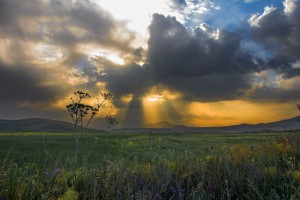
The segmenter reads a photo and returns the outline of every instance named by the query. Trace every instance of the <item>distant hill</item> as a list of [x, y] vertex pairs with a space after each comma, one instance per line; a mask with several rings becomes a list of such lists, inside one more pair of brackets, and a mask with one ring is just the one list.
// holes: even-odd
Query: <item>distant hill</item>
[[[251, 124], [242, 124], [229, 126], [219, 127], [188, 127], [181, 125], [175, 125], [171, 123], [165, 121], [154, 124], [149, 124], [144, 128], [125, 128], [112, 130], [112, 132], [136, 133], [149, 132], [151, 129], [155, 132], [166, 133], [170, 132], [177, 133], [191, 132], [200, 133], [208, 133], [212, 132], [217, 133], [243, 133], [250, 132], [273, 131], [283, 131], [300, 130], [300, 116], [298, 116], [293, 118], [274, 122], [269, 123]], [[54, 120], [35, 118], [31, 119], [15, 120], [0, 120], [0, 132], [72, 132], [74, 127], [72, 123]], [[103, 132], [103, 130], [89, 129], [90, 132]], [[78, 127], [79, 130], [83, 128]]]
[[283, 131], [300, 130], [300, 116], [298, 116], [293, 118], [292, 118], [274, 122], [268, 123], [261, 123], [253, 125], [247, 124], [238, 125], [229, 127], [224, 127], [230, 130], [242, 132], [248, 132], [267, 131]]
[[161, 122], [154, 124], [147, 125], [146, 128], [133, 128], [117, 129], [112, 132], [147, 132], [150, 130], [163, 133], [169, 132], [180, 133], [189, 132], [202, 133], [200, 132], [207, 133], [213, 132], [216, 133], [243, 133], [250, 132], [273, 131], [285, 131], [300, 130], [300, 116], [270, 123], [248, 124], [242, 124], [229, 126], [219, 127], [188, 127], [180, 125], [174, 125], [168, 122]]
[[[72, 123], [65, 122], [61, 121], [45, 119], [35, 118], [31, 118], [33, 119], [12, 120], [0, 120], [0, 132], [73, 132], [74, 126]], [[89, 131], [96, 132], [100, 132], [103, 130], [89, 129]], [[77, 127], [77, 130], [84, 130], [80, 127]]]

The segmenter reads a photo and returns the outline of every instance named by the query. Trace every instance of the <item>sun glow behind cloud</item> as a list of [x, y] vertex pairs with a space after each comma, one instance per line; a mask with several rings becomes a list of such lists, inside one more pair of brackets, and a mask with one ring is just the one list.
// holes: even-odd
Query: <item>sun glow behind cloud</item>
[[139, 43], [141, 46], [146, 47], [147, 38], [149, 37], [148, 28], [151, 22], [153, 13], [158, 13], [167, 16], [169, 15], [175, 17], [180, 22], [184, 24], [189, 21], [193, 21], [193, 24], [189, 24], [189, 26], [196, 26], [203, 22], [204, 18], [199, 17], [190, 19], [196, 15], [200, 15], [209, 14], [213, 10], [217, 10], [221, 8], [216, 5], [211, 1], [202, 1], [196, 2], [192, 0], [186, 0], [184, 5], [182, 5], [179, 9], [175, 3], [169, 0], [149, 0], [145, 1], [137, 0], [128, 0], [124, 1], [116, 0], [92, 0], [96, 3], [103, 8], [109, 11], [115, 18], [126, 22], [128, 28], [138, 33], [140, 38], [136, 38], [142, 43]]
[[164, 107], [163, 100], [157, 96], [159, 95], [155, 96], [151, 95], [153, 96], [148, 96], [144, 97], [142, 101], [144, 118], [144, 122], [147, 123], [156, 123], [166, 118], [166, 116], [164, 112]]
[[148, 33], [147, 28], [151, 21], [153, 13], [164, 13], [164, 14], [168, 13], [168, 0], [154, 0], [150, 1], [132, 0], [123, 1], [115, 0], [108, 0], [110, 1], [102, 0], [95, 0], [93, 1], [102, 7], [112, 13], [115, 18], [125, 21], [129, 29], [133, 30], [140, 34], [141, 37], [147, 37]]
[[150, 95], [146, 97], [145, 97], [148, 102], [159, 103], [164, 102], [163, 96], [161, 95]]
[[159, 87], [154, 87], [150, 89], [150, 90], [146, 95], [141, 98], [143, 110], [144, 122], [146, 125], [158, 123], [163, 121], [167, 121], [175, 124], [182, 123], [180, 122], [181, 118], [181, 113], [184, 110], [177, 110], [181, 108], [182, 108], [182, 103], [180, 102], [181, 94], [179, 93], [170, 91], [166, 89], [159, 89]]

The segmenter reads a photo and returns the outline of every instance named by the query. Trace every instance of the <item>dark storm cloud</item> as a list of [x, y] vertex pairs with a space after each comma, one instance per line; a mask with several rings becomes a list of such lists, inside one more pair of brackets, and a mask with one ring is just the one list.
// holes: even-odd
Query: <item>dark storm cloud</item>
[[83, 76], [87, 77], [89, 78], [89, 82], [101, 80], [103, 75], [102, 71], [97, 68], [98, 67], [92, 66], [88, 66], [90, 67], [84, 67], [82, 71], [83, 71]]
[[290, 74], [284, 77], [291, 77], [290, 70], [293, 63], [300, 59], [300, 24], [299, 20], [300, 16], [300, 1], [296, 0], [288, 0], [284, 1], [285, 7], [284, 11], [278, 8], [270, 7], [265, 8], [265, 12], [260, 15], [255, 15], [250, 18], [249, 22], [252, 28], [252, 34], [253, 38], [261, 44], [263, 44], [266, 48], [275, 50], [276, 54], [273, 58], [270, 59], [268, 63], [268, 67], [277, 70], [281, 73], [285, 73]]
[[88, 1], [77, 1], [73, 2], [69, 0], [63, 1], [59, 1], [55, 0], [47, 2], [35, 0], [26, 1], [16, 0], [0, 0], [0, 34], [4, 37], [18, 37], [23, 40], [49, 42], [53, 45], [59, 45], [66, 48], [70, 51], [77, 45], [81, 43], [93, 43], [115, 48], [124, 51], [131, 49], [130, 44], [134, 37], [134, 33], [127, 29], [125, 22], [118, 21], [113, 18], [112, 15], [95, 4]]
[[[52, 33], [54, 42], [57, 42], [66, 45], [81, 42], [85, 43], [90, 42], [95, 42], [103, 45], [121, 49], [126, 50], [130, 49], [128, 46], [132, 39], [134, 39], [134, 33], [125, 28], [125, 23], [120, 21], [116, 21], [111, 14], [99, 7], [87, 1], [77, 1], [76, 3], [67, 7], [67, 9], [61, 11], [67, 17], [69, 17], [68, 20], [62, 22], [62, 28], [58, 32]], [[79, 29], [77, 31], [70, 29], [70, 24]], [[60, 6], [55, 6], [56, 10], [60, 11]]]
[[[88, 67], [84, 69], [84, 76], [89, 77], [89, 81], [97, 81], [106, 82], [106, 88], [111, 92], [118, 97], [131, 94], [138, 98], [142, 96], [155, 86], [169, 89], [173, 91], [182, 93], [185, 100], [200, 101], [216, 101], [237, 99], [243, 97], [246, 91], [252, 88], [252, 78], [253, 73], [262, 70], [263, 61], [243, 51], [241, 45], [243, 38], [235, 33], [224, 30], [212, 31], [208, 28], [204, 31], [197, 27], [192, 34], [186, 28], [173, 17], [166, 17], [162, 15], [154, 14], [151, 26], [149, 27], [150, 37], [148, 44], [149, 48], [147, 54], [147, 64], [142, 66], [132, 63], [122, 67], [111, 64], [105, 63], [105, 59], [96, 60], [98, 67]], [[136, 51], [135, 54], [140, 54], [140, 51]]]
[[117, 69], [111, 72], [111, 74], [108, 74], [109, 80], [108, 78], [108, 83], [107, 87], [110, 91], [114, 91], [114, 93], [118, 96], [124, 95], [132, 93], [133, 94], [138, 95], [146, 93], [149, 88], [150, 84], [150, 80], [149, 73], [147, 73], [147, 68], [136, 64], [131, 64], [127, 66], [126, 67]]
[[1, 96], [1, 107], [5, 106], [5, 104], [14, 104], [18, 105], [29, 102], [36, 103], [42, 103], [45, 105], [52, 101], [60, 98], [60, 95], [63, 91], [63, 87], [58, 87], [58, 85], [48, 86], [43, 84], [44, 80], [43, 81], [43, 77], [44, 70], [37, 70], [31, 67], [25, 66], [8, 65], [0, 62], [0, 78], [1, 82], [0, 86]]
[[89, 77], [89, 80], [95, 80], [107, 83], [106, 88], [114, 94], [118, 98], [122, 97], [122, 96], [130, 94], [134, 94], [137, 99], [142, 95], [148, 92], [149, 88], [155, 84], [151, 80], [151, 75], [147, 65], [142, 66], [134, 63], [132, 63], [125, 66], [113, 66], [115, 65], [106, 66], [104, 70], [100, 70], [96, 67], [91, 67], [85, 68], [83, 76]]
[[25, 33], [24, 32], [20, 26], [21, 20], [20, 22], [21, 17], [34, 17], [47, 14], [46, 8], [45, 10], [43, 6], [45, 4], [38, 0], [25, 1], [15, 0], [0, 0], [0, 26], [1, 28], [0, 33], [3, 34], [5, 33], [11, 36], [15, 36], [24, 37]]
[[272, 46], [277, 44], [283, 40], [285, 40], [285, 37], [290, 34], [291, 29], [290, 24], [286, 16], [283, 11], [277, 8], [275, 8], [269, 7], [271, 8], [266, 8], [267, 11], [261, 16], [253, 15], [250, 20], [254, 27], [253, 36], [258, 40], [264, 41], [267, 45]]
[[[63, 28], [58, 32], [53, 34], [54, 43], [55, 42], [61, 43], [65, 45], [81, 43], [98, 43], [102, 45], [121, 50], [126, 51], [131, 50], [130, 43], [135, 37], [134, 33], [127, 29], [124, 22], [118, 21], [113, 18], [111, 14], [99, 7], [87, 1], [78, 1], [73, 5], [71, 5], [68, 9], [63, 12], [69, 18], [65, 23], [65, 28]], [[69, 24], [79, 29], [77, 31], [75, 30], [71, 31]]]
[[283, 74], [283, 78], [288, 79], [298, 76], [300, 76], [300, 68], [292, 68], [292, 69], [285, 71], [284, 76]]
[[204, 31], [197, 27], [192, 34], [173, 17], [166, 17], [161, 15], [155, 14], [151, 25], [149, 29], [150, 33], [148, 56], [149, 64], [153, 74], [154, 79], [159, 83], [166, 85], [168, 87], [181, 92], [189, 96], [195, 97], [195, 100], [206, 101], [215, 101], [236, 98], [240, 95], [240, 91], [250, 87], [250, 80], [248, 76], [251, 73], [256, 72], [261, 70], [261, 66], [257, 65], [254, 57], [247, 53], [242, 51], [241, 46], [242, 38], [235, 33], [224, 30], [219, 30], [215, 32]]
[[162, 82], [170, 89], [174, 91], [179, 91], [184, 94], [183, 99], [189, 101], [213, 102], [227, 100], [238, 99], [243, 97], [245, 91], [251, 87], [250, 81], [250, 77], [248, 75], [235, 73], [229, 73], [225, 75], [219, 74], [210, 74], [202, 76], [196, 77], [168, 77]]
[[[89, 77], [88, 80], [106, 82], [106, 88], [118, 97], [130, 94], [132, 94], [137, 98], [142, 96], [155, 86], [169, 89], [173, 91], [182, 93], [185, 100], [200, 101], [216, 101], [236, 99], [243, 97], [245, 91], [252, 87], [252, 74], [261, 70], [263, 61], [243, 51], [241, 47], [242, 37], [235, 33], [224, 30], [219, 30], [214, 32], [209, 29], [203, 30], [197, 27], [192, 34], [186, 28], [173, 17], [166, 17], [162, 15], [154, 14], [151, 26], [149, 27], [150, 37], [148, 44], [149, 48], [147, 54], [147, 64], [142, 66], [132, 63], [122, 67], [113, 65], [103, 64], [106, 60], [100, 59], [96, 62], [100, 67], [89, 67], [84, 70], [84, 76]], [[140, 51], [136, 51], [135, 54], [140, 54]], [[101, 67], [101, 73], [98, 72]]]
[[114, 29], [116, 29], [116, 25], [111, 15], [100, 8], [98, 7], [93, 7], [93, 6], [86, 3], [82, 3], [78, 2], [70, 11], [70, 15], [71, 19], [75, 25], [76, 24], [79, 27], [81, 27], [93, 34], [93, 36], [98, 38], [100, 41], [105, 40], [106, 37], [110, 35], [110, 32]]
[[[72, 86], [77, 89], [81, 88], [87, 90], [92, 86], [92, 90], [96, 90], [96, 80], [100, 78], [96, 71], [81, 71], [84, 66], [76, 66], [83, 64], [79, 61], [89, 59], [87, 54], [77, 49], [79, 45], [88, 46], [92, 44], [96, 46], [95, 48], [103, 47], [114, 50], [126, 52], [129, 50], [133, 52], [134, 48], [130, 46], [135, 34], [127, 29], [125, 22], [115, 20], [112, 15], [95, 4], [88, 1], [76, 1], [68, 0], [62, 1], [54, 0], [50, 1], [30, 0], [26, 1], [18, 0], [0, 0], [0, 42], [4, 44], [0, 62], [1, 89], [6, 95], [1, 98], [1, 102], [13, 104], [16, 109], [19, 104], [35, 105], [39, 104], [46, 105], [53, 100], [58, 100], [73, 92]], [[49, 63], [47, 61], [56, 50], [62, 54], [62, 57]], [[89, 83], [85, 83], [81, 80], [76, 80], [75, 83], [70, 83], [76, 78], [81, 79], [82, 73], [90, 76]], [[43, 45], [41, 52], [42, 58], [34, 52], [40, 50], [38, 45]], [[49, 52], [46, 48], [49, 46], [54, 49]], [[50, 81], [52, 85], [48, 85]]]
[[282, 103], [283, 102], [294, 101], [298, 101], [300, 100], [299, 96], [300, 90], [299, 88], [287, 89], [280, 88], [278, 87], [264, 85], [262, 86], [253, 88], [253, 89], [249, 95], [245, 96], [245, 99], [255, 100], [257, 102], [278, 102]]

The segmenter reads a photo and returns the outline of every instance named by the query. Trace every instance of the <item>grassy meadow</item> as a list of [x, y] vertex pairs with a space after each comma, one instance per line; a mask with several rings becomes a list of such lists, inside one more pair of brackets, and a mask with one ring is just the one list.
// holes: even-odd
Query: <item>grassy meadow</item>
[[300, 138], [297, 133], [274, 133], [224, 134], [174, 133], [149, 135], [149, 133], [131, 134], [105, 133], [88, 133], [79, 139], [77, 161], [74, 165], [75, 141], [71, 133], [55, 133], [17, 132], [15, 133], [0, 133], [0, 199], [300, 199], [300, 151], [299, 146]]

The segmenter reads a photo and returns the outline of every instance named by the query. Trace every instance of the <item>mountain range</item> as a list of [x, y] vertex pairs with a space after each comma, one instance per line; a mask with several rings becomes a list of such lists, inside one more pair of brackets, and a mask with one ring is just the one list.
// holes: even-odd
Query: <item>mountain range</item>
[[[283, 131], [300, 130], [300, 116], [270, 123], [248, 124], [242, 124], [229, 126], [217, 127], [189, 127], [181, 125], [175, 125], [171, 123], [165, 121], [154, 124], [147, 124], [145, 128], [117, 128], [111, 132], [128, 133], [139, 133], [152, 131], [164, 133], [170, 132], [179, 133], [189, 132], [200, 133], [235, 133], [255, 132], [266, 131]], [[0, 120], [0, 132], [72, 132], [75, 126], [71, 123], [60, 121], [47, 119], [33, 118], [32, 119], [12, 120]], [[95, 129], [90, 129], [87, 131], [98, 132], [103, 132], [103, 130]], [[76, 127], [80, 130], [84, 130], [80, 127]]]

